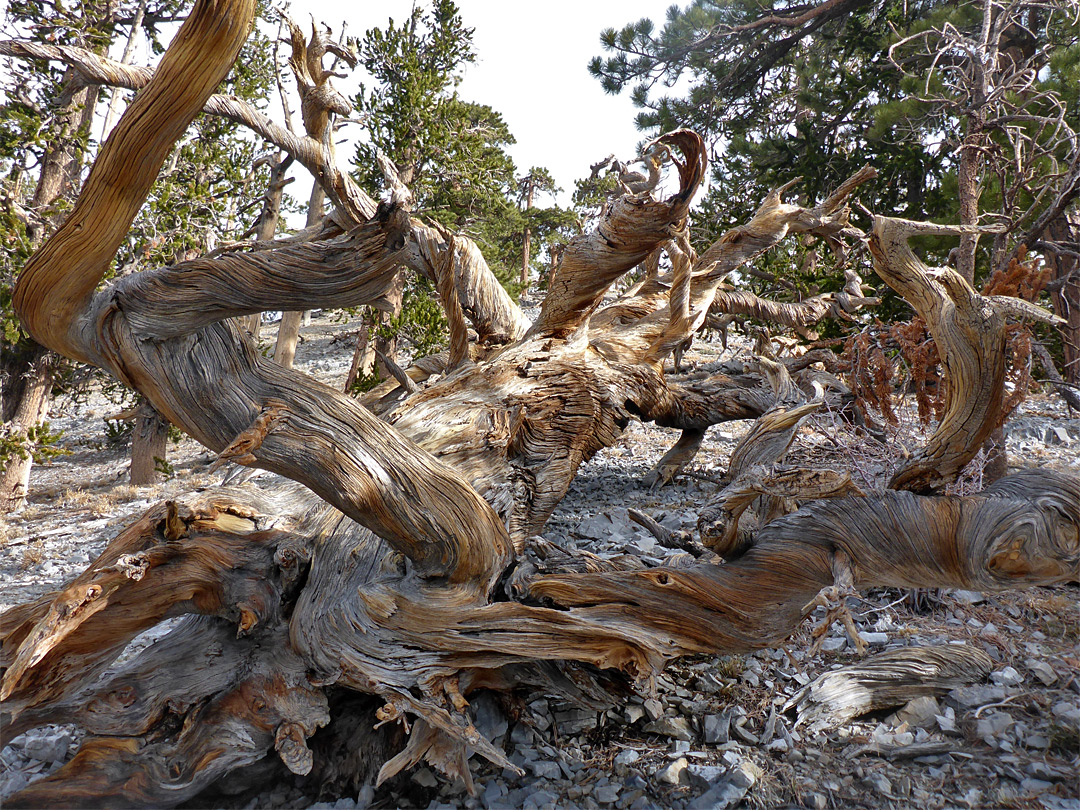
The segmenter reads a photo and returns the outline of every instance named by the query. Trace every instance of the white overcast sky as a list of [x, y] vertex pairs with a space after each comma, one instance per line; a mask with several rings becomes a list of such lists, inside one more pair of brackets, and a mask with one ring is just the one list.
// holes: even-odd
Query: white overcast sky
[[[488, 105], [502, 114], [518, 143], [509, 150], [522, 174], [533, 166], [546, 166], [564, 191], [563, 202], [573, 190], [574, 180], [588, 174], [589, 165], [614, 152], [623, 160], [634, 157], [642, 136], [633, 125], [636, 112], [626, 90], [618, 96], [608, 95], [586, 69], [589, 58], [602, 53], [598, 35], [605, 27], [619, 27], [647, 16], [660, 26], [671, 0], [623, 0], [619, 2], [595, 2], [591, 0], [541, 0], [537, 2], [507, 2], [503, 0], [457, 0], [465, 24], [473, 29], [477, 62], [466, 67], [459, 91], [464, 99]], [[339, 30], [342, 20], [347, 22], [349, 35], [359, 36], [372, 27], [384, 28], [391, 17], [400, 25], [415, 4], [410, 0], [388, 0], [369, 4], [348, 0], [327, 0], [303, 3], [294, 0], [290, 14], [299, 22], [307, 13]]]
[[[522, 175], [533, 166], [546, 166], [564, 191], [559, 200], [566, 205], [575, 180], [588, 174], [589, 165], [614, 152], [623, 161], [636, 156], [636, 146], [643, 138], [634, 125], [635, 112], [627, 90], [617, 96], [608, 95], [586, 69], [591, 56], [603, 55], [598, 36], [605, 27], [619, 27], [647, 16], [660, 26], [672, 0], [544, 0], [522, 3], [503, 0], [457, 0], [465, 24], [473, 29], [477, 62], [466, 67], [459, 91], [465, 100], [486, 104], [502, 114], [518, 143], [509, 150]], [[338, 36], [345, 21], [350, 36], [359, 36], [372, 27], [385, 28], [390, 17], [400, 24], [413, 9], [414, 0], [382, 0], [378, 3], [353, 0], [293, 0], [288, 13], [305, 28], [311, 19], [328, 24]], [[149, 64], [155, 60], [141, 40], [132, 55], [135, 64]], [[334, 80], [338, 88], [350, 96], [356, 89], [357, 79]], [[350, 126], [340, 135], [354, 141], [362, 136], [358, 126]], [[117, 36], [111, 55], [118, 59], [124, 47], [124, 36]], [[276, 96], [268, 112], [282, 121]], [[95, 136], [100, 136], [105, 107], [101, 107]], [[338, 155], [345, 161], [351, 156], [351, 149], [344, 145]], [[6, 11], [7, 0], [0, 0], [0, 19]]]

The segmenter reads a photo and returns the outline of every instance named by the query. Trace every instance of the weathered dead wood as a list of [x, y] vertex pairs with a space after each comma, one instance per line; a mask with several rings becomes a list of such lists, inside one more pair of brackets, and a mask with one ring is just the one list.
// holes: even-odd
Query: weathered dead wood
[[700, 136], [687, 130], [679, 130], [660, 137], [657, 142], [679, 148], [687, 161], [680, 165], [680, 191], [667, 200], [659, 201], [652, 198], [650, 192], [617, 198], [604, 213], [595, 230], [584, 239], [575, 240], [564, 252], [558, 268], [549, 284], [549, 292], [543, 303], [540, 315], [530, 331], [534, 335], [565, 337], [586, 321], [600, 303], [605, 292], [616, 279], [646, 259], [658, 245], [679, 229], [687, 213], [690, 201], [704, 177], [706, 166], [706, 151]]
[[[421, 758], [467, 782], [469, 749], [504, 767], [514, 767], [470, 722], [467, 700], [478, 689], [589, 680], [587, 665], [646, 680], [673, 657], [691, 652], [748, 650], [777, 642], [801, 623], [818, 593], [839, 584], [944, 585], [985, 589], [1064, 580], [1076, 574], [1079, 483], [1059, 476], [1018, 477], [978, 498], [922, 498], [905, 492], [818, 504], [767, 524], [748, 553], [730, 563], [644, 570], [586, 559], [579, 574], [529, 575], [513, 568], [565, 492], [581, 462], [615, 441], [631, 418], [640, 417], [700, 430], [735, 413], [756, 415], [774, 403], [718, 375], [677, 387], [667, 385], [659, 364], [682, 332], [691, 328], [719, 278], [680, 270], [669, 284], [653, 278], [624, 307], [624, 333], [606, 342], [590, 322], [608, 285], [679, 232], [686, 208], [706, 169], [702, 139], [685, 131], [664, 137], [683, 154], [679, 193], [665, 202], [641, 196], [614, 201], [599, 230], [570, 244], [538, 324], [527, 334], [519, 309], [504, 306], [474, 245], [416, 225], [400, 202], [371, 213], [321, 147], [304, 158], [326, 178], [346, 231], [336, 246], [358, 262], [351, 277], [324, 272], [329, 245], [287, 247], [313, 266], [300, 283], [285, 280], [291, 268], [249, 257], [222, 257], [191, 268], [205, 277], [186, 290], [175, 267], [62, 304], [74, 325], [44, 316], [52, 302], [42, 280], [64, 279], [55, 251], [28, 270], [21, 304], [45, 337], [101, 365], [147, 395], [159, 410], [222, 456], [282, 473], [315, 492], [289, 491], [277, 515], [298, 517], [279, 526], [252, 526], [254, 495], [230, 494], [205, 529], [166, 506], [111, 550], [115, 563], [102, 562], [58, 595], [7, 613], [3, 620], [4, 688], [21, 723], [75, 715], [100, 732], [64, 770], [16, 799], [40, 804], [88, 793], [150, 806], [183, 801], [216, 775], [274, 749], [295, 773], [313, 767], [306, 740], [326, 719], [325, 687], [380, 696], [379, 723], [410, 725], [407, 747], [380, 769], [381, 780]], [[311, 295], [378, 297], [393, 262], [404, 262], [436, 277], [451, 257], [461, 308], [488, 343], [511, 342], [476, 365], [465, 362], [379, 419], [349, 399], [261, 358], [223, 317], [250, 308], [307, 308]], [[122, 706], [132, 677], [233, 631], [226, 671], [192, 655], [190, 665], [167, 667], [184, 700], [169, 706], [162, 680], [150, 680], [128, 716], [111, 725], [72, 706]], [[147, 652], [103, 686], [90, 683], [126, 639], [173, 612], [211, 614], [183, 624], [164, 648]], [[803, 226], [839, 234], [848, 187], [809, 215], [775, 200], [767, 241]], [[763, 245], [746, 230], [719, 253], [734, 263]], [[201, 1], [185, 26], [204, 27], [216, 12], [251, 10]], [[138, 166], [145, 147], [120, 125], [121, 150]], [[169, 116], [168, 93], [150, 83], [145, 106]], [[106, 165], [103, 184], [126, 188], [125, 165]], [[233, 287], [224, 304], [206, 301], [205, 286]], [[112, 236], [83, 231], [95, 257]], [[76, 281], [91, 290], [89, 265], [76, 262]], [[156, 601], [124, 610], [150, 584]], [[176, 564], [180, 589], [168, 584], [168, 563]], [[204, 295], [203, 304], [183, 309], [189, 295]], [[222, 525], [220, 515], [236, 517], [243, 525]]]
[[705, 438], [705, 430], [694, 428], [684, 429], [679, 439], [664, 455], [642, 480], [643, 484], [651, 489], [670, 483], [680, 472], [686, 468], [695, 457]]
[[865, 494], [851, 481], [847, 474], [829, 470], [787, 469], [771, 471], [761, 465], [744, 470], [729, 483], [700, 510], [697, 527], [703, 544], [726, 559], [732, 559], [744, 553], [753, 542], [753, 530], [740, 529], [740, 520], [744, 512], [761, 496], [769, 496], [776, 514], [766, 515], [760, 523], [766, 523], [769, 519], [794, 510], [794, 506], [785, 509], [786, 503]]
[[968, 645], [948, 645], [935, 647], [909, 647], [883, 653], [858, 663], [827, 672], [803, 688], [785, 704], [784, 711], [797, 710], [799, 724], [809, 724], [817, 730], [839, 726], [854, 718], [873, 711], [902, 705], [918, 697], [942, 694], [952, 689], [985, 678], [993, 668], [993, 660], [984, 652]]
[[903, 587], [949, 587], [993, 591], [1035, 582], [1064, 582], [1080, 573], [1080, 480], [1044, 470], [1030, 470], [1004, 478], [976, 497], [918, 496], [903, 492], [889, 492], [817, 502], [761, 527], [748, 553], [728, 564], [675, 571], [661, 569], [600, 577], [550, 576], [537, 579], [530, 591], [604, 623], [625, 624], [629, 614], [645, 633], [668, 639], [669, 648], [692, 652], [720, 649], [732, 652], [780, 642], [805, 615], [812, 598], [835, 581], [834, 558], [839, 553], [851, 562], [855, 589], [887, 584]]
[[980, 295], [955, 271], [948, 268], [930, 269], [913, 254], [908, 241], [915, 235], [956, 235], [969, 229], [876, 216], [869, 245], [877, 274], [912, 305], [925, 322], [937, 345], [947, 381], [945, 414], [931, 438], [889, 481], [890, 488], [927, 492], [939, 490], [955, 479], [1005, 417], [1006, 316], [1056, 322], [1056, 316], [1020, 299]]

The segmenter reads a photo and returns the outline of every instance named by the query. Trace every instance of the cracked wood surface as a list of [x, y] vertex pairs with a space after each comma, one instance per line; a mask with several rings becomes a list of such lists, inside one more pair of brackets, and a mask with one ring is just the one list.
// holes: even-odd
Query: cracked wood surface
[[[93, 733], [73, 761], [9, 800], [10, 806], [34, 806], [93, 796], [103, 803], [155, 806], [184, 802], [216, 778], [273, 750], [295, 774], [316, 767], [305, 740], [329, 720], [328, 686], [379, 696], [379, 722], [412, 724], [406, 747], [382, 766], [380, 780], [423, 759], [469, 784], [468, 750], [513, 768], [464, 714], [471, 690], [529, 684], [582, 698], [601, 689], [588, 666], [647, 681], [674, 656], [710, 651], [738, 652], [778, 643], [801, 624], [815, 595], [835, 584], [962, 587], [983, 590], [1062, 581], [1077, 575], [1080, 482], [1064, 476], [1019, 474], [972, 498], [927, 497], [895, 492], [816, 503], [764, 525], [746, 554], [722, 566], [703, 555], [687, 567], [628, 570], [572, 554], [562, 569], [587, 573], [531, 573], [522, 566], [528, 538], [541, 529], [585, 459], [614, 442], [632, 417], [698, 431], [722, 420], [758, 416], [774, 405], [772, 392], [721, 375], [669, 386], [660, 364], [700, 323], [722, 275], [793, 233], [813, 231], [836, 244], [847, 227], [845, 200], [872, 172], [860, 172], [814, 210], [781, 203], [778, 188], [747, 227], [730, 232], [694, 263], [684, 245], [671, 247], [680, 264], [670, 281], [655, 277], [611, 308], [598, 308], [611, 283], [681, 233], [688, 205], [706, 171], [704, 143], [696, 134], [680, 130], [659, 140], [681, 153], [679, 193], [663, 201], [646, 193], [614, 199], [597, 230], [570, 243], [536, 324], [530, 328], [470, 241], [429, 228], [392, 205], [377, 212], [322, 150], [305, 143], [298, 150], [339, 206], [341, 235], [321, 242], [203, 260], [126, 279], [92, 292], [150, 181], [129, 176], [140, 160], [151, 166], [165, 147], [139, 129], [147, 110], [174, 140], [207, 99], [231, 60], [252, 9], [241, 0], [202, 0], [106, 146], [69, 221], [27, 266], [16, 295], [19, 312], [43, 343], [112, 371], [214, 452], [292, 478], [262, 493], [226, 491], [156, 508], [123, 532], [81, 577], [59, 593], [5, 613], [0, 622], [6, 728], [73, 719]], [[478, 364], [464, 359], [459, 321], [451, 372], [378, 418], [352, 399], [262, 358], [226, 318], [246, 310], [307, 308], [312, 300], [378, 301], [398, 261], [443, 282], [446, 307], [460, 310], [489, 344]], [[164, 617], [196, 613], [102, 685], [94, 680], [131, 638]], [[217, 650], [228, 668], [190, 651]], [[194, 59], [198, 47], [219, 48], [213, 59]], [[446, 287], [452, 271], [459, 302]]]

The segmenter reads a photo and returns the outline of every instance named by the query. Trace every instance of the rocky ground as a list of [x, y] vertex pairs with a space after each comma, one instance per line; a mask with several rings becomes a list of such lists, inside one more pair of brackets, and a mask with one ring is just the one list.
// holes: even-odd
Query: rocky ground
[[[857, 604], [853, 615], [872, 653], [907, 646], [967, 644], [987, 652], [995, 663], [990, 679], [824, 730], [801, 725], [783, 706], [803, 685], [832, 668], [860, 660], [838, 623], [831, 626], [819, 653], [810, 655], [810, 622], [782, 648], [743, 656], [700, 657], [676, 662], [657, 680], [655, 693], [638, 695], [606, 713], [582, 710], [540, 694], [527, 696], [514, 723], [496, 701], [481, 697], [472, 703], [481, 732], [498, 739], [525, 777], [475, 761], [476, 797], [421, 767], [384, 788], [317, 804], [317, 786], [287, 780], [231, 806], [262, 807], [596, 808], [701, 807], [1039, 808], [1080, 810], [1080, 617], [1077, 585], [1009, 593], [873, 591]], [[166, 482], [138, 489], [127, 484], [127, 447], [108, 440], [102, 417], [121, 409], [97, 393], [58, 402], [51, 421], [67, 454], [35, 468], [28, 507], [0, 524], [0, 610], [45, 593], [80, 572], [128, 520], [160, 500], [220, 481], [222, 473], [208, 473], [212, 455], [188, 439], [170, 446]], [[628, 519], [627, 508], [641, 509], [668, 527], [694, 530], [698, 509], [716, 488], [715, 481], [749, 422], [713, 427], [694, 467], [669, 487], [651, 491], [638, 483], [677, 437], [677, 432], [632, 423], [623, 442], [586, 464], [544, 532], [547, 539], [604, 554], [628, 553], [658, 561], [675, 552]], [[855, 436], [825, 413], [801, 430], [791, 460], [848, 468], [859, 485], [872, 486], [889, 473], [906, 446], [918, 446], [919, 427], [905, 423], [884, 446]], [[1049, 391], [1033, 395], [1006, 427], [1013, 466], [1048, 466], [1080, 474], [1080, 421]], [[78, 743], [72, 728], [48, 727], [22, 735], [0, 753], [0, 800], [71, 758]], [[339, 385], [348, 368], [356, 324], [322, 316], [306, 329], [297, 364], [325, 382]], [[689, 360], [701, 364], [717, 361], [720, 346], [703, 342]], [[973, 491], [980, 487], [977, 470], [963, 486]]]

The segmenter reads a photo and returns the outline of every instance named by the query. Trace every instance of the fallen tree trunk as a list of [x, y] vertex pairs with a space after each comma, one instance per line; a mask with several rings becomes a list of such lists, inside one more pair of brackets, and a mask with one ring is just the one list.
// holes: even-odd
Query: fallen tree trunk
[[[695, 263], [684, 236], [688, 206], [705, 173], [705, 144], [688, 130], [666, 134], [659, 141], [681, 155], [679, 192], [661, 201], [647, 191], [613, 200], [596, 229], [568, 245], [538, 320], [531, 326], [497, 284], [472, 242], [425, 226], [409, 215], [405, 190], [376, 212], [337, 170], [323, 173], [341, 219], [355, 218], [332, 239], [248, 253], [231, 253], [129, 276], [97, 291], [102, 272], [148, 187], [143, 176], [203, 104], [238, 49], [252, 11], [248, 0], [202, 0], [104, 149], [69, 220], [29, 264], [15, 291], [20, 317], [41, 342], [107, 369], [146, 396], [161, 413], [227, 460], [281, 474], [260, 490], [223, 490], [156, 507], [122, 532], [84, 574], [59, 592], [0, 616], [0, 691], [7, 734], [49, 722], [77, 722], [90, 733], [72, 762], [8, 800], [9, 807], [72, 803], [158, 807], [183, 802], [223, 775], [274, 752], [298, 775], [317, 767], [307, 739], [332, 720], [330, 692], [376, 696], [378, 722], [410, 729], [404, 747], [380, 768], [380, 781], [422, 760], [471, 786], [468, 759], [473, 752], [513, 769], [501, 751], [477, 732], [466, 711], [470, 692], [531, 684], [587, 702], [605, 677], [647, 681], [674, 657], [698, 652], [750, 650], [780, 642], [803, 622], [818, 594], [841, 585], [951, 586], [985, 590], [1064, 581], [1077, 575], [1080, 481], [1046, 473], [1017, 475], [972, 498], [927, 497], [897, 492], [814, 503], [762, 527], [745, 554], [722, 566], [703, 559], [689, 567], [624, 570], [607, 561], [568, 552], [555, 570], [533, 571], [522, 560], [584, 460], [615, 441], [633, 417], [697, 431], [722, 420], [758, 416], [775, 403], [772, 394], [746, 390], [720, 375], [680, 387], [667, 384], [662, 363], [703, 321], [722, 275], [794, 231], [834, 237], [846, 226], [845, 199], [870, 173], [862, 173], [814, 210], [781, 204], [778, 191], [738, 236], [724, 237]], [[262, 358], [229, 319], [252, 312], [378, 303], [401, 263], [432, 274], [455, 333], [442, 377], [378, 417], [349, 397]], [[600, 308], [609, 285], [664, 244], [673, 260], [671, 279], [651, 279], [628, 299]], [[158, 643], [100, 683], [98, 677], [135, 635], [175, 616], [189, 616]], [[464, 321], [470, 320], [486, 345], [471, 360]], [[304, 154], [314, 166], [329, 166], [326, 154]]]

